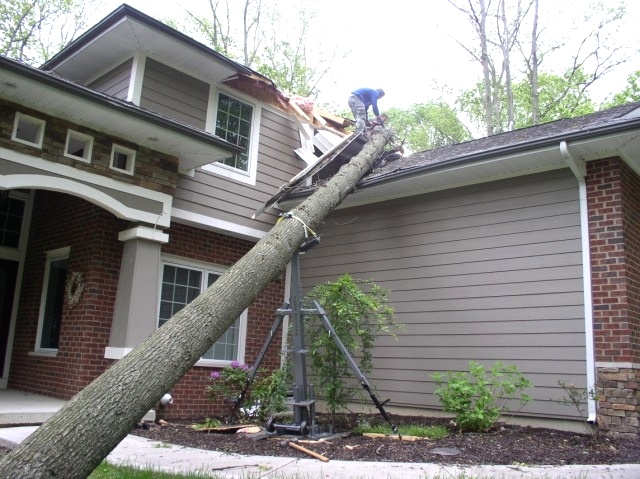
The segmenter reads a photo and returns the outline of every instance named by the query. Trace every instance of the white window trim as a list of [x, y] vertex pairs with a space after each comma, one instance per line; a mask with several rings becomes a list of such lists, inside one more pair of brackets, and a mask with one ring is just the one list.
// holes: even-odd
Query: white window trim
[[233, 180], [255, 186], [256, 182], [258, 158], [258, 152], [260, 133], [260, 128], [261, 106], [241, 95], [234, 92], [232, 93], [224, 89], [217, 89], [211, 84], [209, 92], [209, 98], [207, 116], [205, 130], [211, 134], [215, 134], [215, 129], [218, 104], [218, 94], [222, 93], [249, 105], [253, 108], [252, 124], [248, 157], [249, 163], [247, 172], [216, 162], [201, 166], [203, 170], [208, 171]]
[[[46, 124], [46, 121], [20, 112], [16, 112], [14, 121], [14, 125], [11, 139], [16, 142], [31, 146], [34, 146], [38, 148], [42, 148], [43, 141]], [[18, 132], [18, 128], [21, 120], [28, 121], [39, 126], [37, 142], [32, 142], [22, 139], [17, 136]]]
[[45, 310], [48, 286], [51, 263], [54, 261], [69, 258], [70, 254], [70, 246], [57, 249], [48, 251], [46, 254], [46, 262], [43, 283], [38, 320], [38, 326], [34, 351], [29, 353], [31, 355], [56, 357], [58, 350], [57, 348], [40, 348]]
[[[118, 144], [113, 143], [112, 147], [110, 159], [110, 169], [126, 174], [133, 175], [135, 167], [136, 151]], [[114, 156], [116, 152], [127, 154], [129, 157], [130, 161], [127, 162], [127, 168], [125, 169], [118, 168], [114, 166]]]
[[[94, 139], [92, 136], [73, 130], [69, 129], [67, 132], [66, 142], [65, 143], [64, 156], [75, 160], [87, 163], [91, 163], [93, 145]], [[77, 156], [69, 153], [69, 141], [74, 137], [84, 141], [86, 146], [86, 158], [81, 156]]]
[[[163, 255], [161, 259], [161, 264], [158, 291], [162, 291], [162, 276], [164, 272], [164, 266], [167, 265], [185, 268], [201, 270], [205, 273], [208, 272], [223, 274], [228, 268], [223, 266], [181, 258], [169, 255]], [[245, 355], [248, 314], [248, 310], [245, 309], [240, 315], [240, 319], [238, 339], [238, 352], [236, 361], [244, 364]], [[194, 366], [213, 367], [219, 368], [230, 365], [234, 360], [199, 359]], [[159, 327], [159, 323], [160, 295], [159, 296], [156, 317], [157, 322], [156, 326]], [[201, 295], [204, 290], [207, 274], [203, 274], [201, 286]]]

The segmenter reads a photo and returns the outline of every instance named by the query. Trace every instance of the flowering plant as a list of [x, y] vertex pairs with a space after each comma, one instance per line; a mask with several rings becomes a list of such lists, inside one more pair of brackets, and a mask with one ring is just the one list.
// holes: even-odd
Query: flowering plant
[[286, 410], [287, 384], [288, 375], [286, 369], [280, 368], [269, 373], [260, 368], [248, 386], [251, 369], [249, 365], [240, 363], [233, 360], [229, 365], [218, 371], [210, 372], [210, 383], [207, 387], [208, 396], [210, 400], [221, 399], [230, 409], [229, 422], [243, 422], [255, 420], [264, 420], [271, 415]]

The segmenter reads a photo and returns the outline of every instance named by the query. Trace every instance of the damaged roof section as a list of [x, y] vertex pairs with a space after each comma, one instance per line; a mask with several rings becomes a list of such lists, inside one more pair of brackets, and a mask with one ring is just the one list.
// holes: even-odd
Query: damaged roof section
[[[640, 102], [623, 105], [584, 116], [556, 121], [436, 149], [412, 154], [406, 157], [397, 154], [378, 161], [372, 170], [358, 183], [358, 189], [343, 202], [343, 206], [351, 206], [385, 200], [499, 179], [567, 167], [566, 159], [561, 152], [560, 143], [566, 143], [572, 156], [583, 161], [612, 156], [621, 156], [640, 175]], [[304, 181], [283, 189], [278, 200], [278, 207], [289, 209], [313, 192], [321, 184], [324, 178], [312, 175]], [[327, 173], [337, 171], [345, 161], [345, 155], [337, 155], [326, 160], [329, 164], [323, 167]]]

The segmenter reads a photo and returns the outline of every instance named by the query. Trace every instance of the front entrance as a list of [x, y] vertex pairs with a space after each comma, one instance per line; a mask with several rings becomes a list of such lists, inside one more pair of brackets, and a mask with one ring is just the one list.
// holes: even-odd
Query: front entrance
[[9, 359], [7, 353], [12, 311], [18, 268], [18, 262], [8, 260], [0, 259], [0, 368], [1, 378], [6, 382], [8, 371], [7, 367]]

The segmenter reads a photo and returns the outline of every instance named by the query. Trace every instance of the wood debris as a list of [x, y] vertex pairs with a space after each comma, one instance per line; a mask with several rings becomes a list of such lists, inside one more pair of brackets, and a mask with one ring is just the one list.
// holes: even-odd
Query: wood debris
[[330, 459], [317, 453], [292, 442], [289, 442], [288, 445], [293, 448], [302, 452], [308, 455], [324, 462], [328, 462], [329, 460]]

